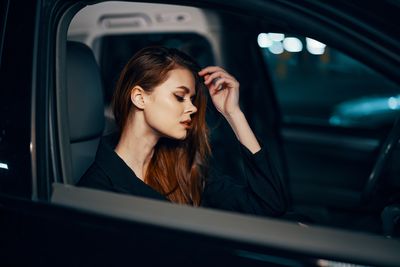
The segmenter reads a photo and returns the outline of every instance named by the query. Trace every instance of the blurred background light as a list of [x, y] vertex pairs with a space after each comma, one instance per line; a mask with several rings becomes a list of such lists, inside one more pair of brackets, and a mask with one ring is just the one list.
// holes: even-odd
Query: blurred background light
[[267, 48], [271, 46], [272, 45], [272, 41], [269, 35], [265, 33], [261, 33], [258, 35], [257, 42], [258, 40], [258, 45], [262, 48]]
[[8, 165], [5, 163], [0, 163], [0, 168], [5, 169], [9, 170], [8, 169]]
[[311, 38], [306, 37], [306, 46], [309, 53], [316, 55], [320, 55], [324, 54], [326, 45], [318, 41]]
[[269, 48], [268, 48], [271, 53], [275, 54], [279, 54], [283, 53], [284, 49], [283, 50], [283, 46], [281, 42], [276, 42], [275, 40]]
[[272, 41], [279, 42], [283, 40], [285, 36], [285, 35], [281, 33], [269, 33], [269, 35], [268, 33], [269, 37]]
[[303, 45], [301, 41], [297, 38], [293, 37], [285, 37], [283, 41], [283, 45], [284, 49], [288, 51], [289, 52], [298, 52], [302, 51], [303, 47]]
[[399, 99], [395, 97], [390, 97], [388, 100], [388, 107], [393, 110], [399, 109], [400, 107]]

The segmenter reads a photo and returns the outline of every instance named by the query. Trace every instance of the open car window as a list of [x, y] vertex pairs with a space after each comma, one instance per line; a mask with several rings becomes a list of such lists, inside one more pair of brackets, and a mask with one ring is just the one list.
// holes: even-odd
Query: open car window
[[[163, 45], [180, 49], [192, 56], [203, 66], [221, 64], [233, 70], [242, 84], [241, 104], [258, 136], [270, 149], [269, 154], [281, 168], [282, 175], [292, 190], [294, 205], [301, 206], [299, 212], [312, 222], [344, 227], [334, 210], [337, 202], [346, 215], [350, 217], [360, 203], [363, 186], [374, 161], [374, 150], [379, 148], [380, 139], [363, 134], [351, 137], [356, 142], [370, 143], [366, 162], [371, 166], [353, 177], [351, 173], [342, 173], [341, 165], [347, 164], [348, 158], [333, 158], [329, 152], [321, 159], [328, 164], [339, 165], [332, 177], [310, 172], [318, 162], [313, 159], [302, 167], [291, 163], [303, 157], [292, 153], [291, 146], [286, 143], [287, 133], [278, 127], [281, 118], [283, 125], [292, 122], [296, 125], [306, 122], [313, 126], [318, 124], [354, 128], [388, 127], [394, 122], [397, 112], [397, 86], [363, 64], [336, 49], [309, 37], [282, 33], [260, 33], [259, 29], [248, 30], [247, 26], [239, 27], [240, 22], [255, 23], [254, 17], [237, 15], [192, 7], [118, 2], [105, 2], [85, 7], [75, 14], [68, 28], [67, 40], [85, 44], [92, 50], [100, 72], [103, 101], [98, 105], [104, 105], [104, 132], [97, 131], [97, 139], [85, 140], [92, 134], [80, 135], [78, 126], [71, 122], [71, 116], [80, 116], [86, 112], [72, 106], [74, 101], [78, 101], [79, 97], [71, 96], [68, 110], [70, 133], [63, 136], [68, 137], [66, 155], [60, 158], [65, 182], [75, 184], [95, 155], [88, 156], [86, 152], [95, 148], [101, 137], [115, 130], [115, 123], [110, 106], [111, 98], [118, 75], [129, 58], [142, 47], [152, 45]], [[208, 121], [211, 125], [212, 145], [227, 150], [215, 149], [215, 158], [224, 171], [231, 174], [240, 173], [241, 159], [235, 147], [235, 138], [229, 128], [213, 110], [209, 112]], [[247, 49], [244, 39], [254, 38], [248, 43], [254, 45], [257, 37], [258, 51]], [[332, 190], [320, 197], [313, 197], [305, 192]], [[302, 128], [307, 136], [319, 136], [320, 132]], [[274, 132], [283, 133], [284, 143], [278, 143]], [[307, 210], [312, 207], [304, 203], [311, 198], [312, 204], [320, 207], [313, 211]], [[245, 54], [261, 52], [262, 58], [254, 59]], [[379, 220], [371, 221], [373, 232], [378, 231]], [[273, 103], [274, 95], [279, 106], [262, 110]], [[353, 153], [352, 147], [344, 147], [340, 153]], [[252, 74], [244, 65], [258, 67]], [[234, 43], [238, 34], [244, 37], [242, 42]], [[66, 114], [60, 112], [60, 120], [66, 120]], [[262, 117], [267, 113], [274, 117], [266, 120]], [[321, 168], [326, 172], [330, 171], [324, 162]], [[338, 201], [340, 194], [346, 194], [347, 198]], [[289, 157], [289, 165], [282, 161], [285, 157]], [[319, 148], [306, 153], [320, 153]], [[307, 194], [307, 200], [303, 199], [299, 194]], [[335, 131], [324, 133], [334, 135]], [[241, 56], [236, 51], [243, 51]], [[87, 162], [82, 167], [80, 162]], [[330, 146], [334, 141], [328, 140]], [[285, 150], [278, 148], [283, 145]]]

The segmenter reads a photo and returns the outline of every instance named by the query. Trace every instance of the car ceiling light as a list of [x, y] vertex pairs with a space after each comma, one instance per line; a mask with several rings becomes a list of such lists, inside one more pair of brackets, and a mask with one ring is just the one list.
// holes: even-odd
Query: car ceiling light
[[283, 46], [281, 42], [274, 42], [271, 44], [273, 45], [268, 48], [271, 53], [275, 54], [279, 54], [283, 53], [284, 49], [283, 50]]
[[269, 37], [272, 41], [279, 42], [283, 40], [285, 36], [285, 35], [281, 33], [269, 33], [269, 35], [268, 33]]
[[272, 41], [269, 35], [265, 33], [260, 33], [257, 38], [258, 45], [262, 48], [267, 48], [271, 46], [272, 45]]
[[8, 164], [4, 163], [0, 163], [0, 168], [8, 170]]
[[134, 28], [143, 28], [148, 26], [151, 24], [151, 20], [146, 16], [148, 15], [140, 14], [120, 14], [116, 15], [106, 15], [101, 17], [99, 22], [103, 27], [108, 28], [119, 28], [123, 27]]
[[289, 52], [298, 52], [302, 51], [303, 47], [303, 45], [301, 41], [297, 38], [293, 37], [285, 37], [283, 41], [283, 45], [284, 49], [288, 51]]
[[324, 54], [326, 46], [326, 45], [314, 39], [306, 37], [306, 46], [309, 53], [316, 55], [320, 55]]

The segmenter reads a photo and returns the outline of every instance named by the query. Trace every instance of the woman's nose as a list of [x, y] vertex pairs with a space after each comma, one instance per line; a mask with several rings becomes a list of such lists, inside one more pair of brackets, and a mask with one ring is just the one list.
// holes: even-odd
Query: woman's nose
[[197, 112], [197, 107], [193, 105], [194, 104], [190, 102], [188, 105], [187, 110], [186, 108], [186, 113], [188, 113], [193, 114]]

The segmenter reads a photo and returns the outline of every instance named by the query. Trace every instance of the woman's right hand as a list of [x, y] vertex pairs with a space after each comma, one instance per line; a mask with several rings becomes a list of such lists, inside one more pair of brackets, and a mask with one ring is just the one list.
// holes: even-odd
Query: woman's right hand
[[204, 82], [208, 89], [212, 100], [214, 105], [219, 112], [225, 117], [233, 116], [232, 115], [237, 112], [240, 112], [239, 101], [239, 82], [231, 75], [222, 68], [217, 66], [208, 66], [200, 71], [198, 74], [204, 78]]

